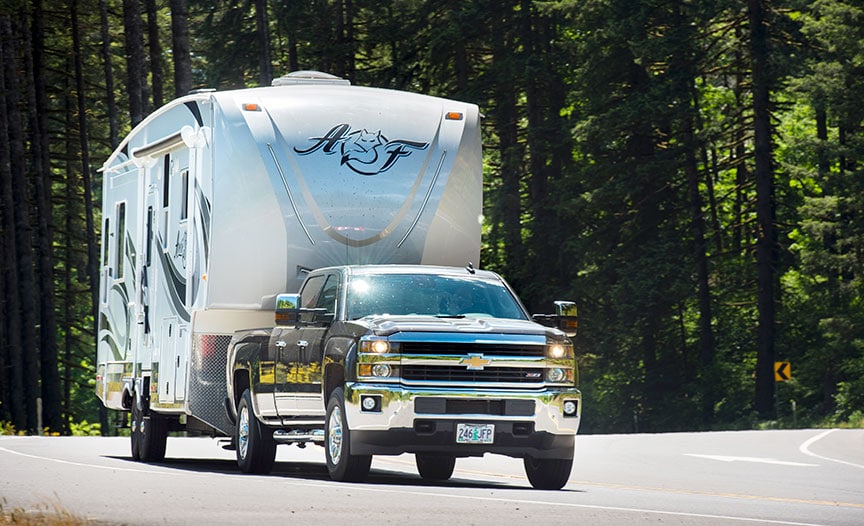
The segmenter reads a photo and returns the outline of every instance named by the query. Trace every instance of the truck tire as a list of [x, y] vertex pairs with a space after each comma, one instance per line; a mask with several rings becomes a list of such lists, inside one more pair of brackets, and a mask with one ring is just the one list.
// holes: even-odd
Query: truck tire
[[275, 461], [276, 449], [277, 444], [273, 439], [271, 432], [257, 420], [252, 407], [251, 392], [247, 389], [243, 393], [237, 411], [237, 424], [235, 430], [236, 457], [239, 468], [245, 473], [266, 474], [272, 470]]
[[337, 388], [332, 392], [327, 405], [327, 418], [325, 428], [325, 454], [328, 471], [332, 479], [338, 481], [358, 482], [366, 479], [370, 470], [372, 455], [350, 455], [350, 431], [348, 427], [345, 412], [344, 392], [342, 388]]
[[139, 407], [138, 402], [133, 402], [132, 413], [132, 428], [131, 435], [132, 455], [134, 460], [144, 462], [159, 462], [164, 460], [166, 448], [168, 430], [167, 421], [159, 415], [147, 414], [144, 407]]
[[451, 478], [455, 465], [455, 457], [451, 455], [441, 455], [417, 453], [415, 459], [418, 471], [421, 477], [426, 480], [439, 481], [445, 481]]
[[535, 489], [554, 490], [558, 490], [564, 487], [569, 479], [572, 468], [573, 459], [537, 459], [530, 457], [525, 457], [524, 464], [526, 474], [531, 484]]

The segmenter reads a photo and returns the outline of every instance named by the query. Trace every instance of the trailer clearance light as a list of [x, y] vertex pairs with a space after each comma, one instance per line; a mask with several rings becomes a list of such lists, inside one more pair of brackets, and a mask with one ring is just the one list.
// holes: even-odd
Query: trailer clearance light
[[242, 108], [246, 111], [258, 111], [260, 110], [260, 106], [258, 104], [254, 103], [244, 103]]
[[445, 119], [448, 120], [462, 120], [464, 115], [460, 112], [447, 112], [445, 115]]

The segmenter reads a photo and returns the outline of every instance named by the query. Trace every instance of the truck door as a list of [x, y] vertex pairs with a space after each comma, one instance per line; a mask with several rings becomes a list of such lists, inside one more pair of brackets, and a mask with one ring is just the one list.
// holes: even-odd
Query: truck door
[[323, 415], [322, 386], [322, 365], [324, 336], [335, 313], [338, 279], [336, 274], [313, 276], [309, 279], [301, 292], [301, 307], [317, 310], [301, 313], [300, 328], [282, 328], [274, 334], [273, 343], [279, 350], [278, 370], [285, 371], [284, 380], [277, 372], [276, 398], [279, 415]]

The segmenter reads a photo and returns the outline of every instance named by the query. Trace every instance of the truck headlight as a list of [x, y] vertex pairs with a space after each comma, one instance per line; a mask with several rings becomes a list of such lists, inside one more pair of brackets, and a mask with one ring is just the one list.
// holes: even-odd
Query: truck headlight
[[546, 355], [548, 358], [557, 360], [564, 359], [570, 359], [574, 358], [573, 346], [568, 342], [565, 343], [557, 342], [555, 343], [547, 344], [546, 349]]

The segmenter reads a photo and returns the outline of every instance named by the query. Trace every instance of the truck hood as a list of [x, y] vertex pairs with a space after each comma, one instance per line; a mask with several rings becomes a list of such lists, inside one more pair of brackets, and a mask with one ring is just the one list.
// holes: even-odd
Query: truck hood
[[423, 316], [371, 316], [361, 320], [377, 335], [388, 336], [401, 332], [422, 332], [455, 333], [467, 334], [472, 333], [533, 335], [545, 337], [549, 336], [555, 339], [560, 339], [564, 336], [560, 331], [526, 320], [503, 319], [497, 318], [479, 318], [469, 317], [459, 318]]

